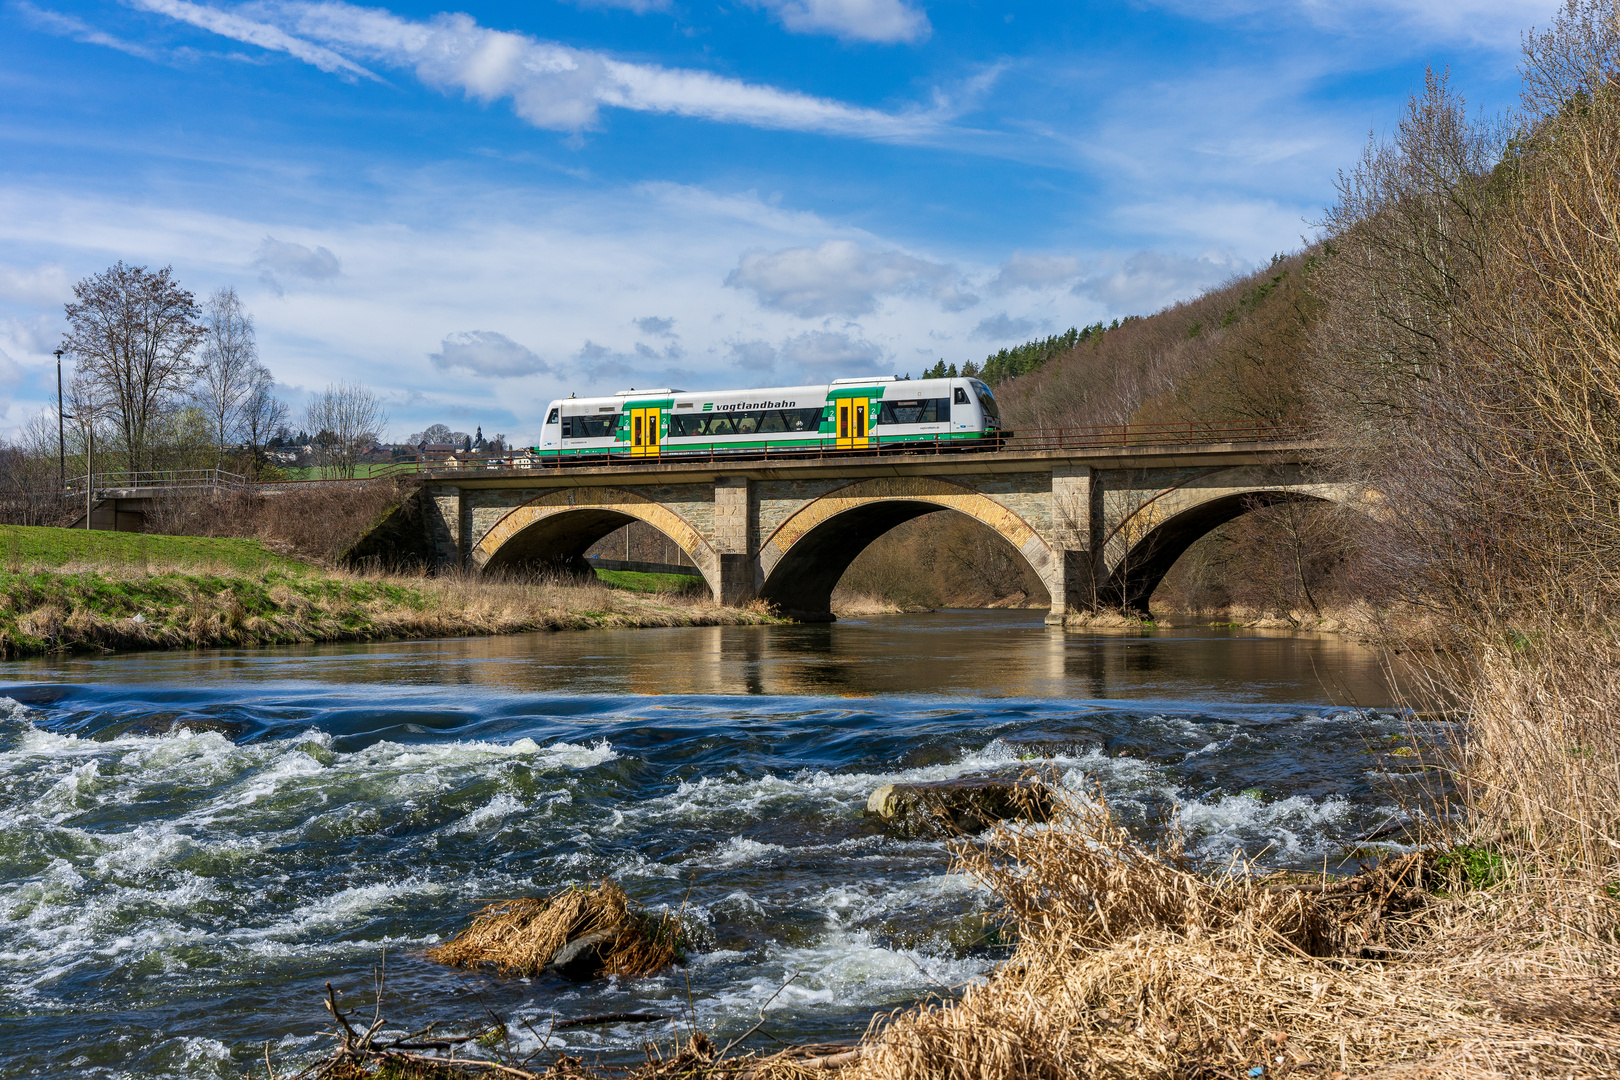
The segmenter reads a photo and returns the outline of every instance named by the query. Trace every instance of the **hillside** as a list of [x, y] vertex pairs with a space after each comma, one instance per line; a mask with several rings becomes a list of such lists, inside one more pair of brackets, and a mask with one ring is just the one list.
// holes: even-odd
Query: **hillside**
[[[1158, 312], [1075, 329], [957, 365], [938, 364], [921, 375], [975, 374], [994, 387], [1004, 416], [1013, 430], [1128, 423], [1311, 419], [1315, 413], [1302, 360], [1320, 304], [1311, 287], [1323, 254], [1310, 250], [1274, 259], [1270, 265]], [[1348, 579], [1348, 545], [1329, 508], [1297, 505], [1256, 510], [1212, 533], [1189, 550], [1153, 597], [1154, 610], [1224, 619], [1308, 613], [1351, 600], [1357, 591]], [[905, 606], [977, 606], [994, 603], [1045, 606], [1044, 591], [1011, 552], [980, 530], [934, 514], [895, 529], [856, 559], [841, 587]]]

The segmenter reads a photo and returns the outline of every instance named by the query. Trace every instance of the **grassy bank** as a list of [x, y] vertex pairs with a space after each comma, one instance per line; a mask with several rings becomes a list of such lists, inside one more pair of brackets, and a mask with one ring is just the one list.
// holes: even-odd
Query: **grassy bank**
[[60, 567], [71, 563], [107, 567], [132, 567], [143, 570], [155, 564], [170, 567], [214, 566], [240, 571], [268, 570], [301, 571], [310, 569], [307, 563], [275, 553], [258, 540], [183, 536], [44, 527], [7, 526], [0, 529], [0, 556], [7, 571], [14, 574], [26, 567]]
[[255, 541], [17, 528], [6, 531], [6, 562], [0, 569], [0, 657], [68, 651], [265, 645], [500, 634], [541, 630], [751, 624], [775, 621], [765, 610], [715, 606], [705, 595], [629, 591], [590, 581], [407, 577], [326, 571], [276, 555]]

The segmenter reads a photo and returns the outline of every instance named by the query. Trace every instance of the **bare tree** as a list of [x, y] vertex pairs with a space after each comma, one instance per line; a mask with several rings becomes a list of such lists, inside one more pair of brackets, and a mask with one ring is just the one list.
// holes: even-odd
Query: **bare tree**
[[289, 413], [288, 405], [274, 394], [274, 378], [263, 365], [254, 365], [249, 389], [241, 407], [241, 432], [247, 442], [253, 468], [256, 474], [260, 468], [264, 446], [285, 423]]
[[74, 286], [76, 300], [65, 307], [69, 330], [63, 342], [65, 350], [76, 358], [80, 374], [92, 383], [96, 398], [113, 410], [128, 470], [139, 471], [149, 458], [149, 434], [160, 414], [174, 405], [190, 384], [193, 372], [192, 355], [206, 331], [197, 323], [198, 309], [192, 294], [177, 285], [170, 266], [154, 272], [119, 262], [107, 271], [83, 279]]
[[253, 318], [244, 308], [234, 288], [220, 288], [210, 295], [204, 306], [204, 335], [193, 396], [199, 408], [207, 415], [216, 447], [216, 468], [222, 467], [227, 447], [233, 443], [242, 426], [244, 408], [254, 389], [258, 366]]
[[327, 473], [349, 478], [356, 476], [359, 458], [364, 450], [379, 439], [388, 418], [380, 401], [370, 390], [357, 384], [343, 382], [330, 385], [311, 400], [306, 413], [306, 422], [315, 435], [318, 462]]

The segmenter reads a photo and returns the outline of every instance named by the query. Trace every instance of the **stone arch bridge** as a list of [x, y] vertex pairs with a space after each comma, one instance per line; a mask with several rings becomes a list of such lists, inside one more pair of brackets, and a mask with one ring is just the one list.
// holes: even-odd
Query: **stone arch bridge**
[[1302, 499], [1349, 501], [1357, 493], [1317, 477], [1311, 463], [1323, 448], [1304, 439], [1266, 442], [1117, 447], [1079, 451], [1037, 451], [686, 463], [667, 459], [573, 468], [440, 473], [424, 480], [425, 537], [438, 564], [484, 573], [574, 563], [598, 540], [633, 520], [650, 523], [684, 551], [721, 602], [735, 604], [761, 598], [800, 620], [830, 620], [830, 592], [851, 562], [871, 542], [903, 521], [936, 511], [964, 514], [991, 529], [1022, 555], [1053, 597], [1050, 621], [1104, 607], [1145, 612], [1152, 593], [1178, 556], [1208, 531], [1259, 505]]

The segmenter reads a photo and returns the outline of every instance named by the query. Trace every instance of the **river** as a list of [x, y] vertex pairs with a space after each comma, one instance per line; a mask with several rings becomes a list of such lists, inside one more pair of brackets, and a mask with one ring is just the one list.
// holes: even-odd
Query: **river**
[[[1239, 849], [1271, 866], [1336, 869], [1357, 837], [1396, 813], [1376, 752], [1407, 730], [1372, 654], [1336, 637], [1225, 630], [1163, 630], [1142, 635], [1050, 631], [1038, 612], [994, 611], [851, 619], [829, 625], [578, 632], [430, 642], [50, 659], [0, 664], [0, 1076], [239, 1077], [253, 1060], [305, 1061], [328, 1047], [319, 996], [325, 979], [370, 1004], [373, 969], [387, 956], [385, 1012], [401, 1023], [477, 1024], [488, 1009], [545, 1031], [551, 1018], [651, 1009], [735, 1034], [773, 993], [768, 1030], [785, 1039], [853, 1038], [872, 1015], [973, 980], [1006, 950], [969, 932], [988, 897], [971, 878], [950, 874], [943, 844], [892, 839], [861, 815], [869, 791], [889, 781], [1046, 769], [1070, 787], [1098, 783], [1118, 811], [1147, 836], [1177, 816], [1194, 853], [1218, 861]], [[651, 979], [585, 985], [474, 976], [430, 964], [420, 952], [464, 926], [480, 899], [533, 895], [610, 876], [647, 905], [680, 908], [697, 944], [686, 966]], [[669, 1024], [567, 1030], [547, 1049], [618, 1061], [677, 1030]], [[537, 1040], [515, 1023], [520, 1046]]]

